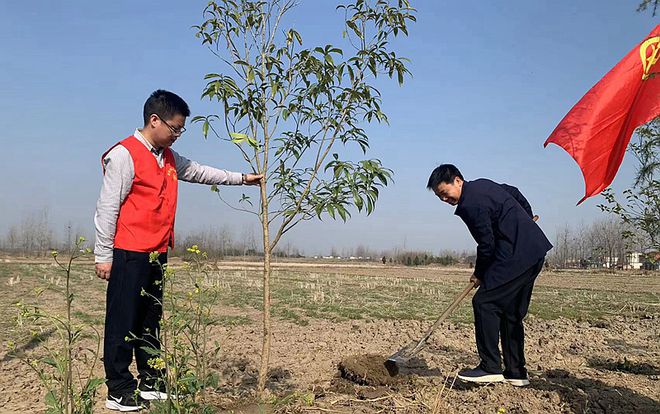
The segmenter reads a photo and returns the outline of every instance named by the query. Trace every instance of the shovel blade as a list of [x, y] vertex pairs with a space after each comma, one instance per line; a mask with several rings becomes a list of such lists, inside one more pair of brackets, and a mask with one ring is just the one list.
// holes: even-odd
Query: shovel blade
[[388, 372], [390, 376], [394, 377], [394, 376], [398, 375], [401, 369], [412, 357], [411, 351], [414, 347], [414, 344], [410, 344], [397, 352], [388, 358], [384, 363], [384, 365]]

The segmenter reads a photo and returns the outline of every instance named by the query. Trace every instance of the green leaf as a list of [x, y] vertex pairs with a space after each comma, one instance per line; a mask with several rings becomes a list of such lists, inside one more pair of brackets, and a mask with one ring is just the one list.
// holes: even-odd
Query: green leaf
[[350, 21], [346, 21], [346, 25], [353, 30], [354, 33], [361, 39], [362, 39], [362, 34], [356, 23], [354, 21], [348, 20]]
[[53, 390], [51, 390], [46, 394], [45, 398], [45, 402], [47, 406], [53, 408], [57, 408], [60, 406], [59, 402], [56, 397]]
[[58, 364], [57, 363], [52, 357], [47, 357], [42, 359], [42, 362], [48, 365], [53, 367], [57, 367]]
[[207, 121], [205, 121], [202, 126], [202, 132], [205, 139], [207, 138], [208, 134], [209, 126], [209, 122]]
[[302, 46], [302, 38], [300, 34], [296, 31], [295, 30], [291, 30], [292, 33], [293, 31], [293, 35], [300, 45]]
[[240, 199], [239, 198], [239, 203], [243, 203], [244, 202], [250, 205], [251, 206], [253, 206], [253, 204], [250, 200], [250, 197], [244, 194], [243, 193]]
[[230, 133], [230, 135], [232, 138], [232, 140], [231, 141], [235, 143], [240, 143], [248, 139], [248, 137], [246, 134], [238, 133]]
[[327, 211], [330, 216], [334, 219], [335, 219], [335, 209], [332, 205], [328, 205], [327, 207]]
[[343, 221], [346, 222], [347, 216], [347, 212], [345, 208], [341, 205], [340, 204], [337, 208], [337, 210]]
[[152, 348], [154, 347], [148, 346], [143, 346], [139, 348], [141, 349], [148, 354], [152, 356], [160, 356], [161, 354], [161, 350], [157, 349]]
[[219, 192], [218, 186], [214, 184], [214, 185], [211, 186], [210, 189], [212, 192], [217, 192], [215, 193]]
[[259, 145], [256, 139], [248, 136], [247, 139], [248, 144], [257, 151], [259, 149]]
[[92, 378], [87, 381], [87, 382], [82, 392], [86, 395], [91, 395], [95, 392], [98, 387], [105, 383], [105, 379], [101, 378]]
[[361, 197], [355, 193], [354, 194], [354, 199], [353, 197], [356, 206], [358, 209], [358, 211], [362, 211], [362, 209], [364, 205], [364, 203]]

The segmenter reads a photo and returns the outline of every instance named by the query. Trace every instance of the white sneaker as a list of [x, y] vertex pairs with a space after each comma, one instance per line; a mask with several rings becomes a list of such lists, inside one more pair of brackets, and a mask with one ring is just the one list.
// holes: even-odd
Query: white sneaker
[[169, 399], [176, 399], [176, 395], [169, 395], [166, 391], [165, 385], [162, 381], [158, 381], [151, 383], [144, 381], [140, 381], [138, 388], [140, 392], [140, 397], [145, 400], [150, 401], [156, 400], [163, 401]]
[[530, 384], [529, 377], [517, 379], [519, 378], [506, 378], [505, 376], [504, 381], [506, 382], [513, 386], [520, 387], [526, 386]]
[[488, 383], [501, 382], [504, 380], [504, 376], [501, 374], [490, 373], [484, 370], [479, 367], [472, 369], [467, 369], [463, 370], [458, 373], [458, 378], [464, 381], [479, 383]]
[[146, 407], [145, 401], [141, 398], [132, 393], [131, 394], [119, 395], [108, 395], [105, 405], [107, 409], [123, 412], [127, 412], [138, 411]]

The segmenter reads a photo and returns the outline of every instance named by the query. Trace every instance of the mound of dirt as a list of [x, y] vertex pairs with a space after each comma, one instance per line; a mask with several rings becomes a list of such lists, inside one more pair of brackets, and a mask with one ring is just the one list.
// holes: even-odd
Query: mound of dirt
[[385, 367], [383, 362], [388, 358], [384, 356], [376, 354], [368, 354], [364, 355], [353, 355], [339, 362], [338, 367], [341, 377], [360, 385], [379, 386], [390, 385], [399, 381], [395, 378], [391, 377]]

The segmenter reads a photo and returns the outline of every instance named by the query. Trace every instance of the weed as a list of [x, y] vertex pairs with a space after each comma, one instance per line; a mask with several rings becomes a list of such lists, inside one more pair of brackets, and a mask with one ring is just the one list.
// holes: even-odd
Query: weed
[[[16, 321], [19, 328], [29, 332], [28, 343], [18, 348], [15, 342], [11, 344], [13, 355], [19, 358], [35, 371], [39, 379], [46, 389], [45, 403], [47, 408], [45, 413], [85, 414], [92, 413], [98, 387], [105, 381], [100, 378], [95, 378], [93, 374], [100, 348], [100, 333], [91, 323], [75, 323], [72, 316], [79, 311], [72, 310], [75, 296], [71, 286], [72, 263], [81, 256], [90, 253], [90, 249], [83, 247], [85, 239], [80, 237], [67, 262], [63, 263], [58, 260], [58, 253], [54, 251], [52, 255], [58, 266], [66, 274], [61, 286], [54, 290], [62, 295], [66, 304], [65, 315], [60, 315], [42, 306], [28, 305], [21, 301], [16, 304], [19, 311]], [[52, 343], [48, 340], [51, 335], [57, 339]], [[94, 343], [90, 346], [86, 345], [86, 339]], [[40, 289], [36, 294], [41, 295], [45, 289]], [[27, 353], [28, 348], [35, 351]]]
[[[160, 332], [151, 334], [152, 338], [138, 338], [134, 335], [130, 340], [140, 340], [147, 345], [142, 348], [151, 355], [150, 365], [163, 374], [160, 379], [170, 398], [164, 401], [159, 401], [152, 404], [151, 413], [197, 413], [201, 414], [215, 412], [207, 400], [207, 390], [218, 385], [218, 375], [209, 368], [212, 361], [216, 359], [220, 351], [219, 342], [209, 344], [210, 328], [218, 322], [212, 315], [212, 309], [217, 300], [218, 288], [211, 282], [210, 271], [206, 253], [201, 252], [196, 245], [186, 250], [192, 254], [193, 261], [186, 264], [182, 270], [175, 271], [173, 267], [164, 265], [162, 283], [163, 295], [162, 300], [154, 297], [163, 307], [163, 317], [160, 323]], [[161, 346], [158, 348], [148, 345], [154, 337], [160, 338]], [[157, 262], [158, 253], [154, 252], [150, 257], [151, 262]]]

